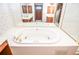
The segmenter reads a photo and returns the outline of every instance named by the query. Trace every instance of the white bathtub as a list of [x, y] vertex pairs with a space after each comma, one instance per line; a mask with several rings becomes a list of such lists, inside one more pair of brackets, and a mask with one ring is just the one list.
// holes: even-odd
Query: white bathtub
[[[39, 25], [37, 22], [36, 24], [38, 25], [33, 25], [36, 23], [31, 24], [30, 22], [30, 25], [26, 25], [24, 24], [23, 26], [23, 24], [19, 26], [13, 28], [7, 32], [7, 36], [6, 40], [7, 38], [10, 46], [11, 46], [13, 53], [14, 54], [20, 55], [19, 54], [23, 55], [26, 54], [24, 55], [29, 54], [75, 54], [76, 50], [77, 50], [78, 44], [70, 37], [60, 29], [53, 24], [45, 23], [43, 23], [45, 24], [41, 23], [42, 25], [39, 26], [40, 22]], [[22, 39], [20, 40], [16, 40], [16, 38], [20, 35], [19, 39]]]
[[[51, 43], [49, 44], [53, 43], [57, 43], [59, 40], [59, 35], [58, 31], [53, 28], [54, 27], [56, 26], [52, 23], [43, 23], [39, 22], [35, 22], [33, 23], [29, 23], [19, 24], [19, 26], [17, 27], [12, 29], [11, 31], [14, 30], [12, 31], [14, 32], [10, 32], [11, 37], [9, 38], [11, 39], [15, 42], [17, 43], [24, 44], [31, 43], [29, 44], [34, 43], [39, 43], [37, 44], [41, 43], [39, 44], [44, 43], [42, 44], [47, 43]], [[18, 39], [17, 40], [17, 38], [18, 38]]]
[[40, 28], [42, 27], [29, 28], [29, 27], [25, 29], [19, 33], [18, 32], [17, 30], [16, 33], [13, 34], [14, 38], [13, 36], [13, 41], [17, 43], [27, 43], [25, 44], [30, 43], [30, 44], [33, 43], [39, 43], [37, 44], [41, 43], [39, 44], [44, 43], [42, 44], [47, 43], [53, 43], [51, 44], [56, 43], [58, 42], [60, 38], [59, 37], [59, 33], [54, 30], [51, 28], [45, 28], [47, 27], [43, 28], [44, 27]]

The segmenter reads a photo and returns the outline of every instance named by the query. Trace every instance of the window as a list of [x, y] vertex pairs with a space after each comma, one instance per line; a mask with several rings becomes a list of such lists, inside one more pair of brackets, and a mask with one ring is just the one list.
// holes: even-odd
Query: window
[[49, 14], [53, 14], [54, 12], [54, 8], [55, 10], [54, 6], [47, 6], [47, 13]]
[[23, 13], [32, 13], [32, 6], [30, 5], [22, 5], [22, 9]]

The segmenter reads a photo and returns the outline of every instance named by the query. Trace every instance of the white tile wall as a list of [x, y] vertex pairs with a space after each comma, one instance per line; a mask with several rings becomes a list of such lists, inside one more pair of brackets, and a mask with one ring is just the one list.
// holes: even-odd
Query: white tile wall
[[67, 4], [64, 17], [63, 21], [62, 28], [74, 38], [79, 41], [79, 3], [71, 3]]
[[8, 9], [8, 4], [5, 3], [5, 4], [0, 3], [0, 35], [4, 33], [10, 28], [14, 26], [14, 23], [12, 18], [10, 14], [9, 7]]

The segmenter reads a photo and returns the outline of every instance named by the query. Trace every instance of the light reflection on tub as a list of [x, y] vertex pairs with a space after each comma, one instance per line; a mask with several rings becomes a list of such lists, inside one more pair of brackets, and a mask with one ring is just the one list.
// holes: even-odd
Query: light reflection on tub
[[31, 29], [27, 30], [28, 29], [25, 30], [20, 34], [16, 36], [15, 35], [13, 41], [17, 43], [57, 43], [59, 40], [59, 35], [52, 30], [50, 28], [50, 30], [35, 28], [37, 29], [33, 29], [29, 30]]

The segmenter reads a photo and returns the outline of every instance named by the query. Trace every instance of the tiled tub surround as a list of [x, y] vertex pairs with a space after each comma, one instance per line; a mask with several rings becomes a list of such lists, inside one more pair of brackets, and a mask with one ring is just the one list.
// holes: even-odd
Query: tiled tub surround
[[[50, 25], [49, 23], [45, 23], [45, 26], [43, 23], [43, 26], [39, 25], [39, 24], [41, 23], [37, 23], [38, 25], [34, 25], [31, 23], [33, 25], [28, 25], [28, 26], [24, 24], [24, 27], [23, 24], [20, 24], [20, 26], [18, 26], [9, 30], [6, 34], [5, 37], [5, 39], [8, 39], [9, 44], [11, 47], [13, 51], [13, 54], [19, 54], [17, 55], [22, 54], [20, 55], [29, 54], [60, 54], [58, 55], [63, 54], [69, 54], [67, 55], [75, 54], [76, 50], [77, 50], [78, 44], [71, 38], [60, 29], [57, 27], [52, 23], [50, 24], [52, 25], [48, 27], [48, 25]], [[21, 41], [17, 40], [16, 40], [19, 35], [19, 38], [17, 39], [21, 39]], [[50, 37], [52, 39], [47, 39]]]

